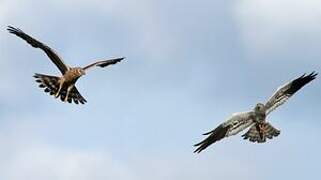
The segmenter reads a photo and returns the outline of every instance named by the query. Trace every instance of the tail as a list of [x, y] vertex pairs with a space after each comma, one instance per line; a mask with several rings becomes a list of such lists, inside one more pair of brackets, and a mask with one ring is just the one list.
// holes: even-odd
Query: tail
[[279, 130], [275, 128], [267, 122], [263, 122], [261, 123], [257, 123], [253, 125], [252, 126], [243, 136], [242, 134], [243, 139], [249, 139], [249, 141], [254, 142], [262, 143], [266, 142], [266, 138], [271, 139], [274, 137], [276, 137], [280, 134], [280, 130]]
[[[35, 79], [36, 77], [36, 82], [40, 84], [39, 85], [40, 88], [44, 88], [44, 92], [48, 93], [51, 95], [55, 95], [57, 92], [59, 88], [59, 77], [46, 75], [36, 73], [34, 76]], [[79, 104], [79, 103], [83, 104], [87, 102], [78, 91], [76, 87], [73, 87], [69, 94], [67, 101], [71, 104], [73, 99], [74, 103]], [[61, 96], [60, 97], [60, 98], [63, 102], [65, 98], [67, 93], [67, 87], [62, 87], [57, 97]]]

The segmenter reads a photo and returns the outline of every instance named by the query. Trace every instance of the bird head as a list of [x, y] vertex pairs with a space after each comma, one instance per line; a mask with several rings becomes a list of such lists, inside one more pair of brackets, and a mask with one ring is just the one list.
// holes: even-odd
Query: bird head
[[264, 104], [260, 103], [256, 104], [256, 105], [254, 109], [255, 112], [258, 113], [264, 113], [265, 115], [265, 108]]

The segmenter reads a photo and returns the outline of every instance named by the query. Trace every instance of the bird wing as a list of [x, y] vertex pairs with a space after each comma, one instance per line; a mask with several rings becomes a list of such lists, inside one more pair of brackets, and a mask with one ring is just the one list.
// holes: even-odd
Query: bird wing
[[35, 48], [39, 48], [43, 50], [51, 60], [58, 68], [61, 72], [63, 75], [69, 68], [58, 55], [59, 54], [55, 53], [53, 49], [33, 38], [21, 30], [17, 28], [11, 27], [13, 26], [8, 26], [7, 30], [11, 33], [14, 34], [23, 39], [33, 47]]
[[193, 152], [195, 153], [199, 153], [215, 142], [229, 136], [234, 135], [250, 126], [254, 123], [253, 120], [252, 116], [253, 116], [252, 112], [244, 112], [242, 113], [234, 114], [230, 119], [225, 122], [221, 124], [213, 130], [202, 135], [210, 135], [202, 141], [194, 145], [198, 148]]
[[117, 58], [106, 60], [98, 61], [89, 65], [88, 65], [82, 69], [86, 70], [90, 69], [90, 68], [98, 66], [99, 67], [103, 68], [107, 66], [115, 64], [123, 60], [124, 59], [126, 58], [122, 57], [121, 58]]
[[300, 89], [307, 84], [316, 78], [317, 74], [318, 73], [313, 72], [307, 75], [303, 74], [303, 75], [293, 80], [278, 88], [276, 91], [270, 98], [265, 105], [266, 111], [266, 115], [273, 111], [275, 109], [279, 106], [283, 104], [294, 94]]

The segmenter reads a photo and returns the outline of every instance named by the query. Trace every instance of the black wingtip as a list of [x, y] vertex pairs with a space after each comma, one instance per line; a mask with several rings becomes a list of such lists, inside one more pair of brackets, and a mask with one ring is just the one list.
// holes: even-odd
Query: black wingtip
[[307, 76], [311, 76], [311, 78], [315, 79], [318, 74], [318, 72], [314, 71], [312, 72]]
[[199, 154], [202, 150], [196, 149], [196, 150], [192, 152], [195, 153]]
[[313, 78], [313, 79], [319, 74], [315, 71], [312, 71], [311, 73], [305, 76], [305, 75], [304, 73], [303, 78], [306, 77]]
[[[193, 153], [197, 153], [198, 154], [203, 151], [206, 147], [201, 146], [199, 147], [193, 151]], [[198, 146], [201, 144], [199, 143], [197, 144], [195, 144], [194, 147]]]
[[201, 134], [203, 135], [207, 135], [211, 134], [214, 130]]
[[291, 84], [290, 88], [284, 93], [289, 94], [291, 95], [295, 93], [304, 86], [310, 82], [315, 79], [318, 74], [314, 71], [309, 74], [307, 76], [305, 73], [301, 76], [292, 81]]
[[11, 33], [15, 34], [23, 31], [18, 28], [16, 28], [14, 27], [9, 25], [8, 27], [7, 25], [7, 30]]
[[[98, 66], [103, 68], [110, 65], [114, 64], [118, 64], [116, 63], [123, 61], [121, 60], [125, 59], [125, 57], [118, 57], [120, 58], [115, 58], [107, 60], [106, 61], [102, 63], [97, 65]], [[85, 67], [85, 69], [87, 68], [89, 67]]]
[[118, 58], [109, 59], [112, 60], [116, 61], [120, 61], [126, 58], [124, 57], [116, 57]]
[[125, 59], [125, 57], [121, 57], [113, 59], [115, 61], [119, 62]]
[[[195, 153], [199, 153], [205, 149], [212, 144], [220, 140], [225, 137], [227, 132], [230, 127], [231, 126], [226, 126], [220, 125], [212, 131], [211, 131], [207, 133], [203, 133], [206, 135], [210, 134], [209, 136], [202, 141], [194, 145], [194, 146], [198, 148], [193, 152]], [[200, 147], [197, 147], [198, 146]]]
[[10, 32], [11, 33], [15, 31], [16, 29], [12, 26], [7, 26], [6, 30]]
[[7, 26], [7, 30], [15, 29], [13, 26], [9, 25]]

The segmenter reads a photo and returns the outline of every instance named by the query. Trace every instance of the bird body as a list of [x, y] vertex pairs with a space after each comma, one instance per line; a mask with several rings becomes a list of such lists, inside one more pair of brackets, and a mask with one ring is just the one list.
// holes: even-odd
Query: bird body
[[199, 153], [215, 142], [221, 140], [222, 138], [238, 134], [240, 132], [248, 128], [250, 129], [246, 133], [242, 135], [243, 139], [247, 139], [252, 142], [263, 143], [268, 139], [272, 139], [280, 134], [280, 130], [276, 129], [269, 123], [266, 120], [267, 115], [279, 106], [283, 104], [295, 93], [304, 86], [316, 78], [317, 73], [313, 72], [305, 76], [305, 74], [289, 82], [277, 89], [277, 90], [269, 99], [265, 104], [259, 103], [251, 111], [233, 114], [231, 118], [226, 121], [222, 123], [215, 129], [202, 135], [207, 135], [209, 136], [199, 143], [195, 144], [196, 148], [195, 152]]
[[58, 82], [59, 86], [58, 85], [58, 90], [55, 95], [56, 98], [62, 95], [60, 93], [63, 87], [66, 87], [66, 94], [63, 99], [64, 103], [65, 102], [67, 101], [71, 90], [74, 86], [77, 80], [83, 75], [85, 75], [85, 71], [81, 68], [77, 67], [78, 68], [71, 68], [66, 71], [64, 75], [59, 78]]
[[55, 64], [62, 74], [60, 77], [41, 74], [36, 73], [34, 76], [39, 84], [39, 88], [44, 88], [44, 91], [50, 93], [50, 95], [54, 95], [57, 99], [59, 97], [63, 102], [67, 102], [71, 103], [72, 101], [77, 104], [79, 103], [83, 104], [88, 101], [86, 101], [79, 92], [75, 86], [75, 84], [80, 77], [86, 74], [86, 71], [94, 67], [99, 67], [103, 68], [107, 66], [115, 64], [123, 60], [124, 57], [98, 61], [94, 63], [88, 65], [84, 67], [74, 67], [72, 68], [65, 64], [62, 59], [53, 49], [28, 35], [21, 30], [13, 27], [8, 25], [8, 31], [13, 34], [23, 39], [33, 47], [42, 49], [47, 55], [54, 64]]
[[73, 84], [75, 84], [78, 79], [82, 76], [86, 74], [84, 70], [80, 67], [75, 67], [77, 68], [71, 68], [65, 72], [61, 78], [62, 79], [64, 83], [72, 85]]

